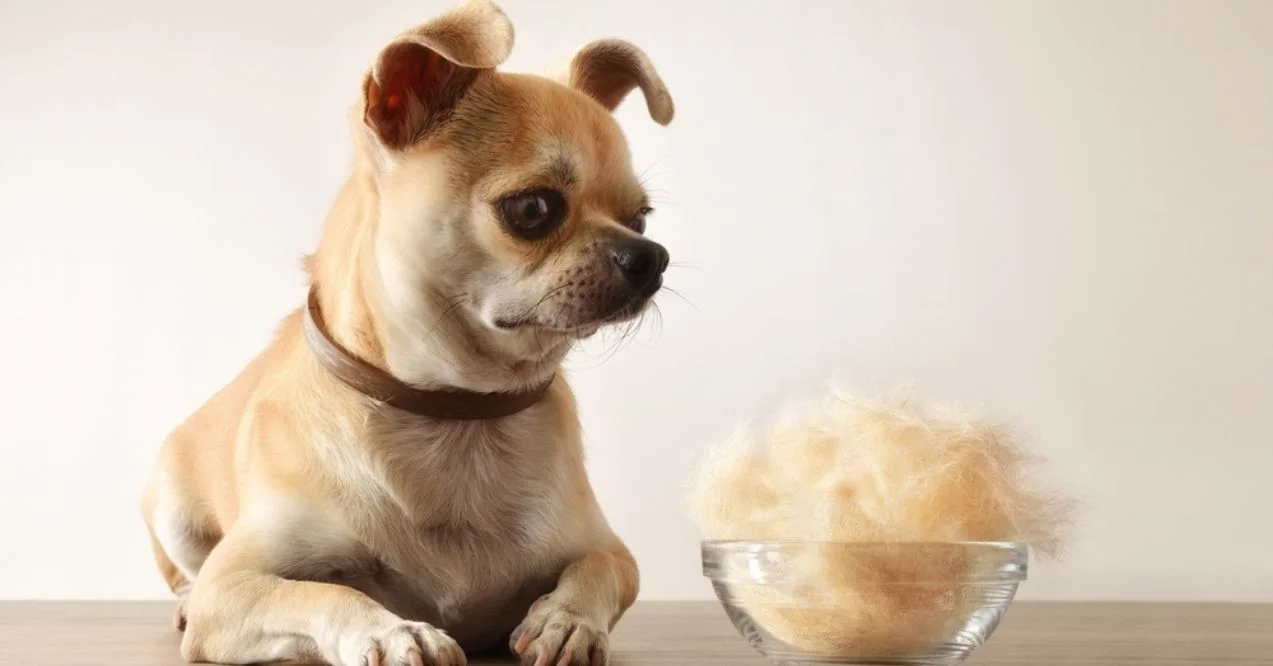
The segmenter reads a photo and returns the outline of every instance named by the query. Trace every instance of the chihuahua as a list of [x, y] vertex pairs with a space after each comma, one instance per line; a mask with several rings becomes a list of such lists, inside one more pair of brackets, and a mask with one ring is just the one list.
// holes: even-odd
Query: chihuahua
[[341, 666], [463, 665], [467, 654], [512, 650], [524, 664], [598, 665], [609, 662], [608, 635], [638, 594], [638, 569], [629, 551], [608, 525], [587, 479], [575, 401], [559, 366], [574, 343], [611, 324], [635, 319], [661, 288], [669, 252], [643, 235], [649, 204], [612, 111], [638, 88], [654, 121], [664, 126], [674, 117], [671, 96], [645, 53], [625, 40], [605, 39], [586, 44], [552, 77], [497, 72], [511, 51], [514, 33], [508, 17], [488, 0], [472, 0], [388, 43], [365, 76], [353, 115], [356, 162], [333, 206], [317, 249], [307, 260], [309, 302], [285, 318], [271, 344], [168, 436], [143, 496], [142, 509], [160, 572], [178, 599], [176, 621], [184, 659], [236, 664], [314, 659]]

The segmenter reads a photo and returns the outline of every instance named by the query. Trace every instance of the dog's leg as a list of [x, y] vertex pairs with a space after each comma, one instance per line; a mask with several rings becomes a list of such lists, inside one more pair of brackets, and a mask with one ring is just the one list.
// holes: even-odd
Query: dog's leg
[[464, 666], [466, 658], [457, 643], [445, 633], [425, 623], [402, 620], [362, 592], [340, 585], [286, 579], [277, 574], [277, 562], [284, 561], [289, 553], [272, 552], [270, 543], [290, 543], [292, 548], [305, 548], [294, 541], [280, 542], [235, 529], [217, 545], [197, 577], [190, 594], [187, 627], [181, 647], [182, 656], [189, 661], [239, 664], [320, 658], [338, 666]]
[[180, 505], [176, 499], [176, 495], [169, 495], [161, 501], [161, 495], [155, 490], [162, 485], [157, 482], [162, 473], [157, 473], [143, 494], [142, 511], [156, 564], [162, 577], [177, 598], [177, 602], [173, 615], [173, 626], [180, 631], [185, 630], [187, 599], [196, 573], [216, 542], [215, 537], [205, 536], [211, 532], [193, 518], [193, 513]]
[[608, 633], [635, 600], [639, 583], [638, 569], [630, 553], [622, 548], [617, 550], [591, 553], [571, 564], [561, 575], [556, 589], [536, 602], [521, 625], [513, 633], [509, 641], [513, 651], [521, 657], [522, 664], [540, 666], [604, 666], [609, 660]]
[[177, 596], [178, 600], [173, 616], [174, 627], [179, 631], [184, 631], [186, 624], [186, 602], [191, 586], [190, 582], [185, 575], [169, 557], [148, 525], [154, 558], [162, 576], [172, 592]]

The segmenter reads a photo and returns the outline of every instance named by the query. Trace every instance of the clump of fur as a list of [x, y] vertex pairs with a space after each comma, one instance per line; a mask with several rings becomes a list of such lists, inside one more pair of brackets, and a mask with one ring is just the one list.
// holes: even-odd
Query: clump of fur
[[[835, 391], [821, 406], [791, 413], [761, 439], [744, 428], [708, 453], [691, 490], [691, 508], [706, 538], [888, 544], [911, 542], [1019, 541], [1046, 555], [1058, 554], [1069, 505], [1064, 499], [1033, 485], [1031, 471], [1037, 460], [1027, 454], [1005, 428], [966, 413], [901, 399], [877, 400]], [[961, 549], [873, 548], [859, 551], [812, 546], [788, 563], [790, 574], [812, 583], [812, 587], [735, 584], [730, 592], [768, 632], [791, 644], [826, 654], [889, 654], [917, 647], [952, 628], [968, 602], [958, 581], [977, 564]]]

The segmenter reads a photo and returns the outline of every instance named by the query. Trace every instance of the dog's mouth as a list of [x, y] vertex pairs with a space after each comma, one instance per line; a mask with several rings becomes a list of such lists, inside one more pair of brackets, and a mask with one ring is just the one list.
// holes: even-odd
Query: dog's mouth
[[608, 315], [601, 318], [600, 323], [604, 324], [617, 323], [630, 319], [641, 313], [663, 286], [663, 279], [661, 275], [656, 277], [634, 294], [625, 302], [623, 302]]
[[631, 293], [626, 297], [594, 312], [581, 321], [562, 321], [562, 317], [544, 318], [538, 306], [519, 316], [501, 316], [494, 319], [493, 324], [498, 330], [513, 331], [529, 328], [535, 328], [581, 338], [590, 336], [603, 326], [620, 323], [627, 321], [639, 315], [662, 288], [663, 284], [662, 276], [657, 276], [639, 290]]

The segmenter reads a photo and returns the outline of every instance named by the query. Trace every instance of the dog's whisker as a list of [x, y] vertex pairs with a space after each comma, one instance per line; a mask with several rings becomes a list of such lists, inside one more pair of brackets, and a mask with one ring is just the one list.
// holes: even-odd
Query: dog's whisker
[[607, 362], [612, 359], [615, 355], [624, 348], [625, 344], [633, 340], [636, 332], [639, 328], [645, 317], [648, 311], [643, 311], [640, 316], [627, 322], [621, 327], [617, 329], [618, 337], [615, 341], [607, 346], [607, 348], [599, 362], [599, 365]]
[[655, 330], [654, 337], [656, 338], [662, 333], [663, 325], [663, 317], [660, 306], [657, 302], [652, 301], [651, 305], [655, 321]]
[[653, 189], [648, 189], [646, 193], [650, 203], [653, 208], [658, 208], [664, 206], [676, 206], [676, 201], [670, 197], [669, 193], [661, 190]]
[[448, 318], [454, 315], [462, 305], [464, 305], [469, 297], [467, 293], [462, 293], [448, 300], [448, 304], [436, 321], [424, 337], [426, 341], [431, 340], [441, 329], [444, 324], [447, 323]]
[[647, 183], [653, 169], [657, 167], [663, 162], [663, 158], [660, 158], [643, 168], [637, 176], [638, 182], [644, 186]]
[[628, 336], [628, 332], [634, 327], [635, 321], [630, 321], [616, 327], [602, 329], [599, 334], [602, 348], [598, 354], [589, 356], [586, 360], [587, 362], [579, 367], [586, 369], [591, 369], [603, 365], [615, 356], [622, 347], [623, 343]]
[[571, 286], [570, 283], [563, 283], [546, 292], [535, 304], [528, 308], [518, 319], [527, 320], [534, 316], [539, 308], [552, 297]]
[[674, 288], [664, 287], [662, 291], [665, 291], [676, 297], [696, 311], [700, 311], [697, 305], [695, 304], [680, 292]]

